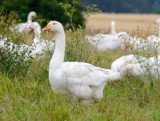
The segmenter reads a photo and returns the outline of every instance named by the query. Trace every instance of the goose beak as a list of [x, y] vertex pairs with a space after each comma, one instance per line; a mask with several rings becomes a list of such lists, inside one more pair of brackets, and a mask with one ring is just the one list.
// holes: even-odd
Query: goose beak
[[42, 31], [52, 30], [51, 29], [51, 25], [49, 24], [43, 28]]

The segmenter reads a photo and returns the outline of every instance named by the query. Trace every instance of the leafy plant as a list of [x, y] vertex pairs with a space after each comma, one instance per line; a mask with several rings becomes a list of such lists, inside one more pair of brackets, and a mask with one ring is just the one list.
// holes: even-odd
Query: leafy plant
[[90, 5], [86, 6], [86, 10], [85, 10], [87, 14], [88, 15], [89, 15], [102, 12], [99, 8], [98, 9], [96, 4], [88, 4]]
[[0, 34], [7, 37], [6, 39], [0, 39], [0, 73], [2, 73], [7, 75], [10, 77], [20, 76], [24, 76], [26, 73], [31, 63], [31, 54], [30, 56], [31, 50], [26, 46], [21, 45], [24, 41], [20, 35], [21, 34], [19, 34], [15, 32], [12, 33], [10, 30], [10, 26], [11, 26], [16, 23], [15, 18], [19, 17], [18, 16], [18, 14], [14, 12], [12, 12], [8, 15], [4, 15], [6, 16], [1, 15], [2, 13], [0, 15], [0, 21], [1, 19], [0, 26]]
[[[70, 16], [69, 18], [67, 14], [63, 14], [67, 11], [71, 13], [74, 13], [74, 15], [72, 15], [72, 23], [73, 25], [74, 23], [75, 27], [79, 27], [77, 25], [81, 25], [81, 27], [84, 23], [84, 20], [82, 15], [81, 13], [83, 9], [81, 4], [79, 0], [70, 1], [72, 0], [59, 0], [61, 1], [56, 0], [52, 0], [48, 1], [44, 0], [37, 1], [39, 0], [28, 0], [24, 1], [18, 0], [12, 0], [12, 2], [9, 1], [11, 0], [2, 0], [0, 5], [0, 9], [8, 12], [7, 13], [7, 14], [11, 12], [11, 11], [15, 11], [19, 13], [19, 18], [21, 19], [17, 22], [22, 21], [26, 21], [28, 13], [31, 11], [33, 11], [37, 12], [39, 18], [41, 19], [45, 19], [47, 21], [43, 21], [43, 25], [47, 23], [48, 20], [57, 20], [61, 22], [65, 25], [67, 25], [70, 20]], [[63, 5], [62, 6], [59, 5], [59, 3], [63, 3]], [[67, 26], [70, 27], [72, 26]], [[65, 7], [61, 7], [63, 6]]]
[[70, 25], [72, 29], [74, 29], [78, 27], [75, 23], [74, 25], [74, 18], [76, 14], [76, 10], [79, 9], [80, 4], [81, 3], [76, 0], [72, 0], [72, 1], [68, 3], [60, 2], [58, 5], [63, 8], [64, 12], [64, 13], [69, 19], [69, 23], [68, 28]]
[[17, 45], [13, 43], [9, 43], [8, 41], [4, 41], [3, 47], [0, 47], [0, 69], [1, 69], [0, 71], [5, 74], [9, 76], [10, 77], [20, 76], [24, 76], [26, 73], [31, 63], [31, 54], [30, 56], [31, 51], [27, 50], [29, 49], [24, 47], [23, 48], [19, 45]]

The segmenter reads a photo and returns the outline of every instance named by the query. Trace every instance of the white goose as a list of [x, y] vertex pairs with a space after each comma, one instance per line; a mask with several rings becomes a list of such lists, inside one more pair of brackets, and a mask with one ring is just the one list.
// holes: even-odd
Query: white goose
[[[32, 22], [31, 25], [32, 23], [32, 29], [34, 30], [35, 36], [33, 40], [33, 42], [31, 46], [25, 45], [27, 44], [22, 44], [18, 45], [12, 42], [8, 42], [3, 39], [0, 39], [0, 47], [1, 47], [8, 50], [8, 48], [11, 53], [18, 52], [19, 55], [22, 55], [23, 54], [23, 56], [25, 59], [26, 60], [30, 59], [31, 57], [37, 59], [35, 60], [39, 60], [43, 58], [44, 56], [45, 58], [46, 51], [53, 51], [54, 47], [54, 43], [50, 41], [46, 40], [41, 40], [40, 37], [41, 33], [41, 29], [40, 25], [36, 22]], [[24, 55], [24, 53], [25, 53], [27, 54]]]
[[24, 34], [28, 34], [32, 29], [32, 18], [36, 18], [37, 16], [36, 12], [32, 11], [28, 14], [27, 21], [26, 23], [21, 23], [17, 25], [13, 28], [11, 28], [11, 31], [17, 30], [19, 33]]
[[147, 58], [140, 56], [136, 56], [132, 54], [130, 55], [123, 56], [117, 59], [113, 62], [112, 61], [111, 68], [114, 72], [120, 72], [121, 69], [125, 66], [129, 64], [136, 64], [141, 62], [145, 60]]
[[129, 75], [140, 77], [142, 78], [144, 82], [149, 81], [150, 78], [149, 77], [153, 78], [152, 79], [158, 80], [160, 77], [160, 56], [156, 57], [152, 57], [140, 63], [133, 64], [129, 64], [123, 67], [120, 71], [122, 77], [126, 75], [127, 74], [131, 74]]
[[111, 21], [111, 26], [110, 30], [111, 28], [111, 33], [112, 35], [116, 35], [115, 22], [116, 21]]
[[41, 28], [37, 22], [32, 22], [32, 27], [34, 31], [35, 35], [35, 37], [34, 37], [32, 45], [30, 47], [32, 50], [31, 54], [33, 58], [36, 58], [38, 60], [44, 57], [45, 56], [45, 52], [48, 51], [52, 52], [54, 48], [54, 43], [52, 41], [44, 40], [40, 39], [41, 33]]
[[54, 92], [64, 94], [73, 98], [73, 99], [77, 99], [82, 101], [82, 103], [89, 103], [95, 101], [93, 100], [98, 100], [102, 98], [103, 96], [103, 90], [106, 84], [106, 81], [109, 80], [115, 79], [121, 77], [116, 77], [111, 70], [100, 68], [92, 65], [88, 63], [80, 62], [64, 62], [65, 48], [65, 35], [64, 30], [62, 24], [56, 21], [50, 21], [47, 26], [41, 30], [50, 30], [54, 32], [55, 36], [55, 48], [54, 53], [51, 59], [49, 67], [49, 78], [50, 84]]
[[160, 54], [160, 19], [157, 19], [155, 23], [157, 24], [157, 34], [158, 32], [157, 36], [155, 35], [148, 36], [147, 41], [148, 39], [149, 44], [153, 47], [151, 48], [153, 51], [157, 51], [158, 54]]
[[100, 34], [93, 36], [87, 36], [87, 39], [91, 46], [96, 50], [102, 52], [109, 51], [113, 51], [123, 47], [124, 45], [124, 41], [128, 39], [129, 39], [129, 35], [125, 32], [120, 32], [115, 35], [109, 34]]

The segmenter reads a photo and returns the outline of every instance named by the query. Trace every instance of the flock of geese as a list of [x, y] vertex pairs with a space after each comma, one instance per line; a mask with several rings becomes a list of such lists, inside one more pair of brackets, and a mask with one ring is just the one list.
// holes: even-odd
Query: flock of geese
[[21, 34], [26, 35], [30, 33], [33, 29], [34, 35], [34, 36], [32, 44], [29, 46], [25, 44], [22, 44], [20, 45], [10, 42], [8, 45], [7, 42], [10, 39], [6, 38], [3, 39], [1, 35], [0, 40], [0, 47], [4, 49], [9, 49], [11, 53], [18, 52], [19, 55], [21, 55], [26, 51], [25, 59], [26, 61], [32, 57], [38, 60], [43, 58], [44, 56], [45, 58], [45, 52], [48, 51], [53, 52], [54, 48], [54, 43], [52, 41], [44, 40], [40, 39], [41, 35], [41, 27], [38, 22], [32, 22], [32, 19], [36, 17], [38, 17], [37, 16], [36, 12], [32, 11], [31, 11], [28, 15], [26, 23], [21, 23], [15, 26], [9, 28], [13, 32], [17, 32]]
[[[139, 76], [145, 81], [149, 81], [148, 78], [145, 78], [149, 70], [151, 75], [155, 80], [159, 78], [159, 72], [160, 56], [148, 58], [142, 56], [134, 55], [133, 54], [120, 57], [113, 62], [110, 69], [100, 68], [88, 63], [82, 62], [64, 62], [65, 50], [65, 34], [63, 26], [60, 22], [56, 21], [50, 21], [41, 31], [53, 31], [54, 34], [55, 44], [46, 40], [40, 40], [41, 28], [37, 22], [32, 22], [31, 19], [34, 16], [36, 16], [35, 12], [31, 12], [28, 16], [28, 22], [20, 24], [15, 27], [19, 32], [23, 32], [27, 33], [32, 28], [35, 33], [35, 37], [31, 46], [23, 45], [28, 49], [32, 48], [34, 50], [32, 54], [46, 50], [54, 51], [54, 52], [50, 61], [49, 68], [49, 80], [51, 87], [54, 92], [66, 95], [72, 98], [72, 99], [81, 101], [84, 105], [92, 102], [97, 101], [103, 98], [103, 91], [108, 81], [115, 81], [120, 80], [129, 73], [134, 76]], [[144, 41], [140, 38], [136, 37], [132, 37], [126, 32], [122, 32], [116, 33], [115, 28], [115, 23], [113, 20], [111, 23], [112, 28], [110, 34], [98, 34], [94, 36], [86, 36], [86, 38], [92, 47], [93, 47], [98, 51], [113, 51], [117, 49], [127, 49], [128, 46], [132, 46], [134, 49], [146, 51], [150, 49], [155, 49], [159, 54], [159, 51], [156, 44], [160, 41], [160, 36], [150, 36]], [[3, 47], [3, 38], [0, 41], [0, 47]], [[148, 47], [149, 44], [152, 47]], [[25, 32], [26, 28], [28, 30]]]

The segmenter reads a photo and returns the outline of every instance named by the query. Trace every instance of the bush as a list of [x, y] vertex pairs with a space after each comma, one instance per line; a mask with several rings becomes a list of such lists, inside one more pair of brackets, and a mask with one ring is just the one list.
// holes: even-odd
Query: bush
[[11, 43], [7, 42], [9, 41], [4, 41], [4, 46], [2, 47], [0, 47], [0, 69], [1, 73], [3, 73], [9, 76], [10, 77], [20, 76], [24, 76], [26, 73], [30, 64], [31, 64], [31, 58], [30, 53], [31, 53], [28, 49], [24, 47], [22, 49], [22, 46]]

